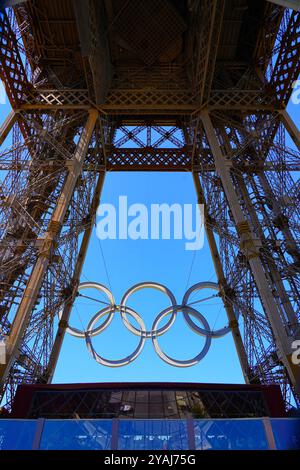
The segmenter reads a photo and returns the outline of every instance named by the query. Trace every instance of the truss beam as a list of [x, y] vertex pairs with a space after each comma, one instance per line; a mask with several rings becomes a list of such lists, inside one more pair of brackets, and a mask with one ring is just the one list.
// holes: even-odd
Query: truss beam
[[291, 358], [292, 354], [291, 344], [292, 340], [287, 334], [282, 322], [282, 315], [277, 306], [274, 300], [273, 293], [266, 277], [260, 258], [259, 250], [260, 246], [260, 242], [251, 231], [248, 220], [245, 217], [240, 206], [240, 203], [232, 182], [230, 172], [230, 166], [222, 154], [212, 122], [208, 112], [203, 110], [201, 117], [207, 139], [215, 159], [216, 170], [221, 180], [227, 200], [233, 216], [240, 239], [240, 246], [249, 263], [254, 278], [267, 316], [271, 324], [277, 347], [280, 359], [284, 364], [288, 372], [291, 382], [300, 395], [300, 372], [294, 365]]
[[267, 0], [271, 3], [273, 3], [283, 7], [286, 8], [292, 9], [296, 11], [300, 12], [300, 5], [298, 0]]
[[45, 273], [49, 263], [49, 257], [54, 245], [55, 240], [61, 229], [75, 185], [80, 175], [89, 144], [99, 113], [95, 110], [91, 110], [87, 122], [77, 146], [74, 156], [70, 163], [68, 175], [59, 197], [48, 227], [48, 231], [45, 235], [40, 252], [29, 279], [21, 301], [18, 308], [7, 342], [7, 360], [6, 364], [0, 366], [0, 382], [3, 387], [11, 366], [18, 354], [18, 349], [27, 325], [28, 325], [30, 315], [37, 301], [37, 299]]

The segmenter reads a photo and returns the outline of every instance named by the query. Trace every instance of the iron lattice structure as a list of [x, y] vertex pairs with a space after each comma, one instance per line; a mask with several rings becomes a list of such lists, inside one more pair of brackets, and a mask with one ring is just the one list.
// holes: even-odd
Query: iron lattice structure
[[[1, 208], [0, 283], [0, 326], [7, 339], [7, 361], [0, 369], [3, 402], [10, 406], [18, 383], [51, 382], [76, 292], [106, 171], [189, 171], [193, 174], [199, 202], [206, 204], [206, 231], [222, 296], [246, 383], [280, 383], [287, 406], [300, 403], [300, 371], [291, 359], [293, 341], [299, 337], [300, 300], [299, 206], [299, 131], [285, 110], [300, 72], [300, 12], [285, 8], [287, 1], [237, 0], [96, 0], [29, 0], [0, 11], [0, 72], [12, 109], [0, 131]], [[234, 313], [233, 304], [239, 308], [242, 318], [238, 325]], [[58, 326], [55, 317], [62, 306], [63, 314]], [[8, 149], [2, 144], [7, 136], [12, 136]]]

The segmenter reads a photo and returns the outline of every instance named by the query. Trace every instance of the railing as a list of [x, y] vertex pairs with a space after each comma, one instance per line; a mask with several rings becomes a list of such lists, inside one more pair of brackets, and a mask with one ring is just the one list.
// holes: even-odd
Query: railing
[[65, 420], [40, 419], [34, 420], [0, 419], [0, 450], [113, 450], [248, 450], [265, 450], [272, 449], [287, 450], [300, 449], [300, 418], [256, 418], [254, 419], [199, 419], [177, 420], [140, 420], [136, 419], [88, 420], [83, 419]]

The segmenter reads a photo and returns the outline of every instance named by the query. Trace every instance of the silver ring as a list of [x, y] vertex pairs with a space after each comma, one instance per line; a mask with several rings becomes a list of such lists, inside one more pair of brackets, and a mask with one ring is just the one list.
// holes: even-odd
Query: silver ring
[[[112, 307], [108, 307], [101, 311], [96, 314], [91, 320], [88, 325], [87, 331], [85, 336], [87, 347], [89, 351], [92, 356], [99, 364], [110, 367], [121, 367], [127, 365], [132, 362], [138, 357], [142, 350], [144, 346], [146, 339], [145, 335], [143, 334], [140, 335], [140, 339], [137, 348], [131, 354], [123, 359], [117, 360], [110, 360], [106, 359], [98, 354], [95, 350], [92, 344], [90, 331], [98, 331], [99, 328], [93, 329], [96, 322], [109, 312], [107, 311]], [[127, 313], [135, 319], [139, 323], [142, 332], [146, 333], [145, 329], [145, 325], [141, 317], [132, 309], [126, 306]], [[120, 306], [114, 306], [114, 312], [119, 311], [120, 313], [121, 309]]]
[[[110, 303], [110, 306], [105, 308], [113, 309], [111, 308], [115, 306], [115, 301], [113, 295], [109, 289], [105, 286], [101, 284], [93, 282], [83, 282], [78, 287], [78, 291], [90, 288], [94, 288], [107, 295], [108, 299]], [[105, 322], [101, 325], [94, 331], [90, 331], [89, 334], [90, 336], [94, 336], [98, 334], [106, 328], [111, 322], [113, 318], [114, 312], [112, 311]], [[75, 337], [84, 339], [86, 337], [86, 333], [83, 331], [68, 325], [66, 329], [66, 332]], [[63, 306], [58, 313], [59, 320], [61, 320], [63, 312]], [[96, 313], [96, 315], [100, 313], [104, 309], [102, 309]]]
[[[182, 311], [184, 315], [191, 315], [201, 321], [205, 328], [205, 329], [209, 331], [209, 334], [197, 332], [200, 335], [206, 338], [204, 346], [202, 350], [198, 355], [191, 359], [187, 360], [176, 360], [172, 358], [166, 354], [162, 351], [158, 344], [157, 338], [154, 335], [152, 338], [153, 345], [156, 352], [161, 359], [168, 364], [173, 366], [180, 367], [190, 367], [195, 365], [201, 361], [205, 356], [210, 348], [211, 342], [211, 337], [209, 325], [203, 315], [196, 310], [191, 307], [177, 305], [177, 311]], [[171, 313], [171, 306], [160, 313], [155, 320], [153, 324], [153, 329], [156, 329], [158, 324], [163, 318]]]
[[166, 325], [155, 332], [152, 330], [147, 330], [145, 333], [147, 338], [152, 338], [153, 335], [159, 336], [163, 334], [168, 331], [175, 321], [177, 312], [175, 307], [176, 305], [176, 300], [172, 292], [165, 286], [161, 284], [153, 282], [144, 282], [135, 285], [126, 291], [121, 301], [120, 307], [125, 307], [125, 309], [121, 308], [121, 316], [124, 323], [128, 330], [137, 336], [141, 336], [141, 331], [133, 326], [131, 324], [128, 320], [126, 313], [126, 303], [130, 295], [142, 289], [147, 288], [152, 288], [164, 293], [168, 296], [171, 302], [172, 308], [172, 315], [170, 319], [166, 324]]
[[[229, 325], [225, 327], [221, 328], [217, 330], [207, 330], [198, 326], [194, 322], [190, 317], [190, 316], [184, 313], [184, 318], [187, 323], [192, 330], [199, 334], [205, 335], [209, 335], [213, 338], [219, 338], [224, 336], [230, 332], [230, 328]], [[217, 283], [211, 282], [200, 282], [190, 287], [186, 292], [184, 296], [182, 301], [182, 305], [188, 305], [188, 301], [191, 294], [196, 291], [202, 290], [206, 288], [212, 289], [220, 292], [220, 289]], [[238, 320], [238, 316], [235, 310], [234, 311], [234, 312]]]
[[[132, 362], [138, 357], [144, 346], [146, 340], [151, 338], [156, 352], [163, 361], [170, 365], [178, 367], [189, 367], [195, 365], [204, 358], [210, 347], [212, 339], [223, 336], [230, 331], [229, 326], [213, 331], [210, 328], [209, 324], [203, 315], [198, 311], [188, 305], [188, 300], [192, 292], [207, 288], [213, 289], [219, 292], [219, 288], [218, 284], [211, 282], [200, 282], [188, 289], [183, 298], [182, 305], [177, 305], [175, 298], [171, 291], [163, 285], [155, 282], [145, 282], [137, 284], [129, 289], [124, 295], [120, 305], [116, 305], [112, 294], [106, 287], [101, 284], [90, 282], [86, 282], [79, 285], [78, 290], [86, 288], [94, 288], [106, 294], [109, 300], [110, 304], [97, 312], [90, 321], [85, 332], [69, 326], [65, 330], [75, 337], [85, 338], [87, 347], [91, 355], [99, 364], [110, 367], [120, 367], [128, 364]], [[126, 328], [140, 338], [137, 348], [129, 355], [123, 359], [117, 360], [108, 360], [98, 354], [95, 350], [92, 344], [92, 337], [98, 335], [108, 327], [114, 316], [115, 312], [119, 312]], [[205, 343], [200, 353], [192, 359], [184, 360], [177, 360], [169, 356], [162, 351], [158, 344], [158, 337], [169, 330], [173, 324], [177, 316], [178, 311], [182, 312], [185, 320], [189, 327], [197, 334], [205, 337]], [[151, 330], [147, 330], [143, 321], [139, 314], [135, 310], [125, 305], [130, 295], [144, 288], [153, 288], [166, 294], [171, 301], [171, 305], [158, 314], [153, 323]], [[158, 328], [159, 323], [168, 315], [172, 315], [163, 328]], [[133, 318], [138, 322], [140, 329], [133, 326], [128, 319], [127, 314]], [[99, 326], [95, 328], [96, 323], [105, 316], [108, 318]], [[193, 317], [202, 323], [203, 327], [200, 327], [190, 318]], [[62, 309], [59, 313], [59, 318], [62, 319]], [[235, 311], [236, 318], [239, 318]]]

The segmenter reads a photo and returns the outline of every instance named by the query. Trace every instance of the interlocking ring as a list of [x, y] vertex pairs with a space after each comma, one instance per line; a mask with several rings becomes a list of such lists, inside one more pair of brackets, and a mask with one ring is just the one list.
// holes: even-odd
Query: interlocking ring
[[[91, 355], [99, 364], [111, 367], [118, 367], [126, 365], [132, 362], [138, 357], [142, 350], [147, 339], [151, 339], [156, 352], [161, 359], [170, 365], [178, 367], [189, 367], [198, 363], [205, 357], [209, 350], [213, 338], [220, 338], [227, 334], [230, 330], [229, 326], [212, 331], [207, 320], [200, 312], [193, 308], [188, 304], [191, 293], [207, 288], [212, 289], [219, 292], [219, 287], [216, 283], [210, 282], [201, 282], [194, 285], [188, 289], [183, 298], [181, 305], [177, 305], [176, 299], [170, 290], [161, 284], [153, 282], [145, 282], [137, 284], [127, 290], [122, 299], [120, 305], [116, 305], [111, 291], [101, 284], [90, 282], [86, 282], [79, 285], [78, 290], [89, 288], [94, 288], [106, 294], [110, 304], [96, 313], [90, 321], [85, 332], [72, 327], [67, 326], [66, 331], [70, 334], [78, 338], [85, 338], [87, 347]], [[121, 318], [126, 328], [135, 335], [139, 337], [139, 342], [137, 348], [129, 355], [123, 359], [115, 360], [108, 360], [98, 354], [93, 347], [91, 338], [103, 332], [110, 324], [113, 319], [116, 312], [120, 313]], [[167, 332], [173, 325], [179, 311], [181, 311], [188, 326], [198, 335], [205, 337], [205, 342], [201, 352], [192, 359], [184, 360], [178, 360], [171, 357], [163, 352], [158, 343], [158, 337]], [[147, 330], [143, 321], [139, 314], [134, 310], [126, 305], [129, 297], [135, 292], [144, 288], [152, 288], [164, 293], [170, 298], [171, 305], [158, 314], [153, 323], [151, 330]], [[132, 325], [128, 319], [128, 315], [138, 322], [140, 329]], [[171, 316], [164, 327], [158, 328], [161, 321], [167, 316]], [[96, 327], [97, 322], [107, 315], [107, 318], [100, 326]], [[192, 319], [192, 317], [202, 323], [203, 327], [198, 326]], [[59, 313], [59, 318], [62, 319], [62, 309]], [[238, 319], [238, 313], [234, 310], [236, 318]]]
[[[95, 324], [105, 315], [110, 315], [111, 307], [107, 307], [101, 311], [96, 314], [91, 320], [88, 325], [86, 335], [86, 341], [87, 347], [89, 351], [92, 356], [99, 364], [110, 367], [119, 367], [127, 365], [135, 360], [141, 352], [144, 346], [146, 339], [145, 332], [145, 325], [143, 321], [139, 315], [131, 308], [127, 307], [127, 313], [135, 319], [139, 324], [141, 328], [141, 333], [139, 343], [135, 351], [125, 358], [120, 360], [109, 360], [104, 358], [97, 353], [94, 349], [91, 341], [91, 337], [90, 332], [95, 332], [99, 328], [93, 329]], [[116, 312], [121, 310], [121, 306], [115, 306], [113, 310]]]
[[[161, 359], [170, 365], [178, 367], [189, 367], [195, 365], [206, 356], [211, 344], [211, 334], [203, 334], [197, 331], [197, 335], [198, 334], [206, 338], [204, 346], [201, 352], [196, 356], [192, 359], [188, 360], [176, 360], [172, 358], [166, 354], [162, 351], [158, 344], [157, 337], [153, 335], [152, 340], [155, 350]], [[203, 315], [196, 310], [191, 307], [176, 305], [177, 311], [183, 311], [183, 314], [188, 316], [191, 315], [201, 321], [207, 331], [210, 331], [209, 325]], [[169, 307], [161, 312], [156, 318], [153, 324], [153, 330], [157, 330], [156, 329], [159, 323], [163, 318], [171, 313], [172, 308]]]
[[124, 323], [128, 330], [137, 336], [141, 336], [141, 331], [134, 327], [128, 320], [126, 313], [127, 308], [126, 303], [129, 297], [134, 293], [142, 289], [147, 288], [151, 288], [157, 290], [166, 294], [169, 298], [171, 302], [172, 306], [172, 314], [170, 320], [166, 324], [166, 325], [155, 332], [151, 330], [146, 331], [146, 338], [150, 338], [154, 335], [159, 336], [167, 332], [173, 324], [176, 318], [176, 300], [172, 292], [168, 288], [161, 284], [153, 282], [144, 282], [135, 285], [126, 291], [121, 301], [121, 316]]
[[[96, 329], [92, 331], [89, 331], [89, 336], [93, 336], [97, 335], [107, 328], [111, 322], [113, 318], [113, 309], [115, 302], [113, 295], [107, 287], [101, 284], [93, 282], [83, 282], [78, 287], [78, 291], [86, 289], [93, 288], [102, 292], [106, 294], [109, 300], [110, 304], [110, 312], [106, 321]], [[86, 336], [86, 332], [70, 326], [66, 327], [66, 332], [75, 337], [84, 339]], [[59, 320], [61, 320], [63, 312], [63, 308], [58, 312]], [[96, 315], [104, 310], [102, 309], [96, 313]]]
[[[211, 331], [209, 327], [206, 331], [206, 328], [202, 328], [195, 324], [188, 314], [184, 311], [184, 318], [192, 330], [201, 335], [211, 335], [212, 338], [217, 338], [225, 336], [230, 330], [229, 325], [220, 329]], [[215, 290], [219, 292], [220, 290], [218, 284], [211, 282], [201, 282], [194, 285], [187, 290], [184, 296], [182, 301], [182, 305], [188, 305], [188, 300], [192, 293], [197, 291], [202, 290], [207, 288]], [[238, 320], [238, 315], [234, 309], [235, 316]]]

